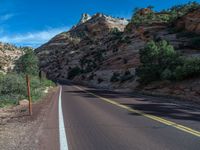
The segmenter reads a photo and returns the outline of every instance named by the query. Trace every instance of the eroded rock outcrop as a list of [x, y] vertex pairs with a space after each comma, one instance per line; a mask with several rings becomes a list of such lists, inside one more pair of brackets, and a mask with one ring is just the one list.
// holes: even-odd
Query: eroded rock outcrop
[[200, 34], [200, 9], [198, 9], [196, 10], [191, 12], [186, 15], [177, 21], [177, 22], [176, 26], [180, 29], [186, 29], [188, 31], [193, 32], [199, 34]]

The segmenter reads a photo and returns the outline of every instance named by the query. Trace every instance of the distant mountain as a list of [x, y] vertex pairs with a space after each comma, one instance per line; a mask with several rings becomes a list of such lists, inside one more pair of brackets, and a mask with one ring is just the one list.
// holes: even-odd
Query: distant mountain
[[13, 69], [14, 68], [14, 64], [15, 60], [16, 60], [23, 54], [22, 50], [13, 45], [6, 43], [4, 43], [0, 42], [0, 72], [6, 73], [7, 72]]

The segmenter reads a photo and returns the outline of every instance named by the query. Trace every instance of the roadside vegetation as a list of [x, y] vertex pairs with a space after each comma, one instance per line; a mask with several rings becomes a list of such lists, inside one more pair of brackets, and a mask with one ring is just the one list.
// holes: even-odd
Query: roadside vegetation
[[198, 77], [200, 76], [200, 58], [194, 57], [184, 57], [174, 50], [173, 46], [171, 45], [166, 41], [154, 42], [156, 41], [151, 41], [149, 42], [148, 42], [145, 48], [140, 50], [140, 60], [142, 64], [137, 70], [137, 73], [140, 78], [140, 82], [143, 83], [148, 83], [153, 81], [164, 80], [168, 80], [175, 81]]
[[48, 87], [50, 86], [54, 86], [54, 83], [44, 78], [40, 80], [39, 75], [38, 77], [39, 71], [38, 64], [38, 60], [36, 56], [31, 48], [23, 48], [23, 50], [25, 54], [22, 56], [16, 61], [14, 70], [6, 74], [0, 74], [0, 107], [6, 107], [4, 106], [14, 105], [18, 104], [19, 101], [23, 99], [27, 99], [27, 91], [25, 75], [27, 74], [30, 76], [31, 82], [31, 92], [32, 100], [35, 101], [39, 100], [44, 94], [44, 90]]

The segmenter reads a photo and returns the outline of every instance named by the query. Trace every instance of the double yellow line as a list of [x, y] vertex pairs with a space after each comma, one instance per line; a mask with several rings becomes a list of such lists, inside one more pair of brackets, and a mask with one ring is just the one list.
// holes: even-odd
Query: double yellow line
[[163, 118], [148, 114], [144, 113], [145, 112], [139, 111], [137, 110], [121, 104], [112, 100], [102, 97], [91, 92], [89, 92], [86, 90], [80, 87], [76, 86], [73, 86], [76, 88], [90, 94], [91, 95], [92, 95], [104, 101], [117, 106], [121, 108], [125, 109], [131, 112], [136, 113], [142, 116], [144, 116], [151, 119], [159, 122], [164, 124], [175, 128], [185, 132], [189, 133], [198, 137], [200, 137], [200, 132], [192, 129], [188, 127], [181, 125], [171, 121], [164, 119]]

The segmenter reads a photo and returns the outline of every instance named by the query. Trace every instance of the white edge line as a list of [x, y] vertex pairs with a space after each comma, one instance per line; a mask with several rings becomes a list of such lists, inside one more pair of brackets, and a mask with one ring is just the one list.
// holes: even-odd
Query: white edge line
[[67, 138], [65, 128], [63, 116], [62, 105], [61, 95], [62, 93], [62, 86], [60, 86], [59, 101], [58, 110], [59, 108], [59, 138], [60, 146], [60, 150], [68, 150]]

